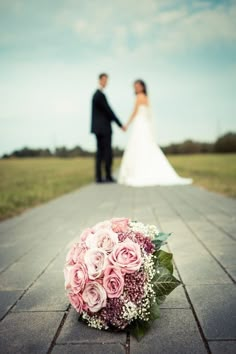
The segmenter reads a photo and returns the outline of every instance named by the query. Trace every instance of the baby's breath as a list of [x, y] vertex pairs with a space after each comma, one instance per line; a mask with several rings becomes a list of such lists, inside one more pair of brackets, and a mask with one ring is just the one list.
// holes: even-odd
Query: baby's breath
[[101, 319], [94, 315], [95, 316], [90, 316], [85, 312], [83, 312], [82, 317], [83, 319], [87, 321], [88, 326], [98, 329], [108, 329], [108, 325], [107, 327], [104, 322]]
[[159, 233], [159, 232], [158, 228], [154, 225], [147, 225], [149, 237], [153, 240], [155, 237], [155, 235]]
[[153, 287], [152, 280], [155, 274], [155, 269], [153, 260], [153, 256], [151, 255], [144, 254], [144, 261], [142, 267], [145, 273], [146, 277], [146, 281], [144, 285], [144, 291], [142, 299], [136, 304], [130, 301], [124, 303], [123, 308], [123, 317], [130, 322], [138, 318], [144, 321], [148, 321], [150, 317], [150, 310], [151, 304], [155, 296], [155, 291], [154, 293]]
[[137, 318], [138, 316], [137, 305], [130, 301], [129, 301], [125, 303], [123, 307], [123, 315], [124, 319], [128, 320], [129, 321]]
[[159, 233], [159, 231], [155, 225], [146, 225], [140, 222], [131, 221], [129, 224], [129, 225], [133, 232], [139, 232], [150, 238], [152, 240], [154, 239], [155, 235]]

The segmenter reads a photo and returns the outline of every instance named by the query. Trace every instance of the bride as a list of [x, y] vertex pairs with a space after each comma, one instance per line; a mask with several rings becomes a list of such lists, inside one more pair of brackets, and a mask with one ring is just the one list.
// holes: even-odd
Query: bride
[[122, 159], [118, 182], [126, 185], [139, 187], [157, 185], [166, 185], [189, 184], [193, 181], [190, 179], [179, 177], [157, 144], [153, 133], [151, 113], [147, 93], [146, 84], [141, 80], [136, 80], [134, 84], [134, 88], [136, 96], [136, 101], [133, 113], [132, 114], [126, 125], [126, 130], [133, 122], [133, 128], [126, 148]]

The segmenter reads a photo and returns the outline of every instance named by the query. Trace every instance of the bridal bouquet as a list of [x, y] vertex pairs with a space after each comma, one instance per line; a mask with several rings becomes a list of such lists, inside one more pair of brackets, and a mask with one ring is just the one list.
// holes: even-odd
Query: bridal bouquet
[[160, 232], [154, 225], [148, 225], [125, 218], [116, 218], [96, 224], [94, 227], [87, 229], [81, 234], [79, 242], [74, 244], [68, 253], [64, 270], [65, 286], [70, 302], [79, 314], [79, 318], [90, 326], [99, 329], [129, 330], [139, 340], [150, 327], [154, 320], [159, 317], [159, 306], [170, 292], [181, 283], [173, 275], [172, 255], [160, 249], [170, 235]]

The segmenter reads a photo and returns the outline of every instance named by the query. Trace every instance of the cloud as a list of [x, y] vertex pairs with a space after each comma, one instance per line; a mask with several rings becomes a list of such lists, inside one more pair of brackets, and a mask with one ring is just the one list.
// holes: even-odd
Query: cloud
[[[97, 1], [86, 2], [81, 15], [76, 14], [80, 12], [75, 10], [73, 7], [69, 10], [61, 9], [57, 16], [62, 24], [73, 31], [83, 43], [89, 40], [89, 45], [95, 45], [99, 53], [99, 46], [103, 46], [112, 55], [122, 55], [133, 54], [135, 50], [140, 51], [140, 47], [146, 48], [149, 47], [165, 53], [181, 52], [195, 47], [199, 47], [219, 43], [229, 43], [230, 44], [236, 40], [236, 5], [227, 6], [223, 4], [212, 6], [212, 2], [198, 1], [194, 2], [192, 7], [186, 2], [177, 6], [178, 2], [174, 1], [159, 1], [149, 0], [138, 3], [133, 0], [127, 1], [121, 0], [118, 2], [105, 2], [102, 9]], [[80, 6], [73, 2], [73, 6]]]
[[182, 12], [182, 17], [180, 14], [172, 17], [170, 13], [165, 16], [162, 13], [162, 18], [175, 20], [173, 25], [166, 29], [164, 36], [160, 38], [158, 45], [161, 49], [173, 52], [186, 50], [189, 48], [195, 48], [203, 46], [229, 44], [231, 44], [236, 41], [236, 25], [235, 21], [236, 11], [236, 6], [229, 9], [227, 9], [221, 5], [213, 9], [205, 9], [204, 11], [189, 13]]
[[236, 38], [236, 24], [235, 20], [236, 16], [236, 5], [227, 8], [223, 5], [211, 8], [205, 6], [203, 10], [199, 11], [191, 11], [185, 7], [175, 10], [164, 11], [160, 12], [149, 21], [148, 32], [149, 30], [149, 40], [146, 28], [143, 32], [149, 44], [144, 43], [144, 49], [146, 52], [148, 45], [150, 48], [150, 53], [155, 51], [161, 55], [175, 54], [182, 53], [186, 53], [190, 50], [199, 50], [206, 49], [210, 50], [211, 46], [220, 48], [224, 45], [235, 46]]
[[154, 20], [155, 24], [163, 25], [167, 25], [182, 21], [184, 18], [184, 17], [188, 15], [186, 8], [182, 7], [184, 8], [182, 8], [178, 10], [172, 10], [160, 12], [155, 18]]
[[0, 43], [6, 51], [12, 53], [16, 52], [24, 58], [24, 53], [39, 56], [41, 49], [45, 56], [53, 55], [58, 51], [59, 55], [63, 55], [63, 46], [68, 50], [74, 51], [76, 47], [88, 55], [88, 61], [94, 56], [103, 58], [104, 52], [111, 56], [124, 57], [128, 55], [132, 57], [140, 52], [147, 51], [147, 55], [152, 55], [155, 50], [159, 56], [171, 55], [185, 52], [205, 46], [227, 44], [231, 45], [236, 39], [236, 27], [235, 23], [236, 11], [236, 5], [224, 3], [213, 5], [213, 1], [203, 1], [147, 0], [141, 3], [134, 0], [122, 0], [113, 2], [104, 0], [101, 7], [101, 2], [97, 0], [85, 1], [77, 0], [64, 0], [63, 5], [53, 6], [43, 2], [41, 12], [37, 16], [37, 21], [34, 21], [32, 16], [33, 6], [27, 8], [22, 13], [22, 8], [27, 5], [27, 1], [17, 0], [9, 3], [5, 2], [4, 9], [14, 12], [14, 24], [8, 21], [7, 28], [0, 33]]
[[[159, 2], [152, 0], [147, 0], [144, 2], [137, 2], [134, 0], [124, 1], [126, 0], [121, 0], [116, 2], [104, 1], [102, 8], [100, 2], [96, 1], [85, 2], [83, 8], [82, 14], [81, 16], [80, 2], [76, 3], [73, 1], [66, 2], [66, 7], [59, 9], [55, 19], [62, 25], [72, 29], [80, 38], [89, 40], [92, 42], [101, 41], [110, 38], [117, 34], [119, 28], [124, 26], [128, 29], [127, 34], [129, 34], [131, 27], [142, 32], [147, 25], [144, 25], [144, 22], [148, 22], [147, 20], [157, 11]], [[139, 26], [141, 20], [142, 26]]]
[[134, 21], [134, 22], [131, 26], [131, 30], [135, 36], [142, 37], [148, 35], [150, 32], [152, 25], [150, 22], [138, 21]]

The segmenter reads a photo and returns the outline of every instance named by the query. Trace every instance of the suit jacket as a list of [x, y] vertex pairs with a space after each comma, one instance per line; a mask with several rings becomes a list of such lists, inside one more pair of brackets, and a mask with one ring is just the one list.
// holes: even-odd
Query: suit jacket
[[122, 127], [121, 123], [114, 113], [110, 107], [104, 94], [101, 90], [97, 90], [94, 94], [92, 100], [92, 117], [91, 132], [97, 134], [103, 135], [107, 135], [112, 133], [111, 122], [115, 121], [118, 126]]

